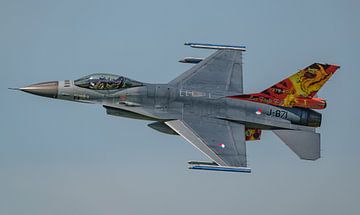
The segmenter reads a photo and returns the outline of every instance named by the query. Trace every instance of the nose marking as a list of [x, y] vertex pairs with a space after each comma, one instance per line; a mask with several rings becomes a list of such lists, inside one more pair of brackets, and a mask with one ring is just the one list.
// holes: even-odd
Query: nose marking
[[125, 101], [126, 99], [126, 95], [122, 95], [119, 97], [120, 101]]
[[57, 98], [58, 94], [58, 85], [59, 85], [58, 81], [52, 81], [50, 82], [46, 82], [34, 84], [21, 88], [19, 88], [19, 90], [36, 95], [53, 98]]

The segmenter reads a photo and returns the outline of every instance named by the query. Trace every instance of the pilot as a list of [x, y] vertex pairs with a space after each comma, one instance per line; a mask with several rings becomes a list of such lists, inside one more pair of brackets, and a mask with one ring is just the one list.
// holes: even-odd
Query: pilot
[[116, 83], [113, 81], [107, 81], [106, 84], [106, 89], [109, 90], [116, 89]]

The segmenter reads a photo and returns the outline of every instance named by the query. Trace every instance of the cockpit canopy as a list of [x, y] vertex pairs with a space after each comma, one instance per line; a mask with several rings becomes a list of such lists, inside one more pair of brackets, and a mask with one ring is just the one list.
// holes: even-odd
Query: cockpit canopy
[[74, 81], [74, 84], [79, 87], [92, 89], [95, 90], [113, 90], [127, 88], [142, 86], [143, 86], [143, 83], [129, 79], [125, 77], [111, 74], [99, 73], [95, 74], [93, 74], [86, 76]]

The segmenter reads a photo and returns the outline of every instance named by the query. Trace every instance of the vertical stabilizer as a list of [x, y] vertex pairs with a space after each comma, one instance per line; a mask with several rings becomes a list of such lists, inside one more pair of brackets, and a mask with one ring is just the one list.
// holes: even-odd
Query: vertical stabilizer
[[315, 63], [301, 70], [287, 78], [281, 81], [259, 93], [251, 94], [245, 94], [239, 95], [229, 96], [229, 98], [246, 100], [256, 102], [268, 104], [285, 107], [296, 107], [316, 109], [324, 109], [326, 106], [326, 101], [320, 98], [316, 98], [316, 94], [324, 85], [336, 71], [341, 66], [335, 65], [317, 63]]

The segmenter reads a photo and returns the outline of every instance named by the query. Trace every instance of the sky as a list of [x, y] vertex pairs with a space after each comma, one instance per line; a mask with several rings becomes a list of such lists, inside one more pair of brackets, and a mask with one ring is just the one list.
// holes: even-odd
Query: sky
[[[360, 1], [307, 0], [299, 1], [187, 1], [155, 0], [151, 1], [37, 0], [0, 0], [0, 71], [1, 77], [0, 100], [0, 214], [12, 215], [85, 214], [135, 214], [295, 214], [341, 214], [354, 215], [360, 212], [360, 182], [359, 105], [358, 83], [359, 77]], [[322, 111], [323, 121], [321, 128], [322, 158], [314, 162], [301, 160], [271, 132], [263, 132], [261, 141], [247, 143], [248, 162], [254, 172], [246, 174], [188, 170], [186, 161], [206, 159], [207, 158], [180, 137], [162, 134], [147, 127], [148, 122], [108, 116], [102, 106], [75, 103], [39, 97], [6, 89], [45, 81], [75, 79], [91, 73], [103, 72], [123, 75], [139, 81], [154, 83], [166, 83], [191, 67], [176, 61], [186, 56], [207, 57], [213, 51], [193, 49], [183, 46], [183, 42], [199, 42], [241, 45], [248, 47], [244, 57], [244, 88], [246, 93], [258, 92], [315, 62], [338, 64], [342, 67], [319, 92], [319, 96], [327, 99], [328, 107]]]

